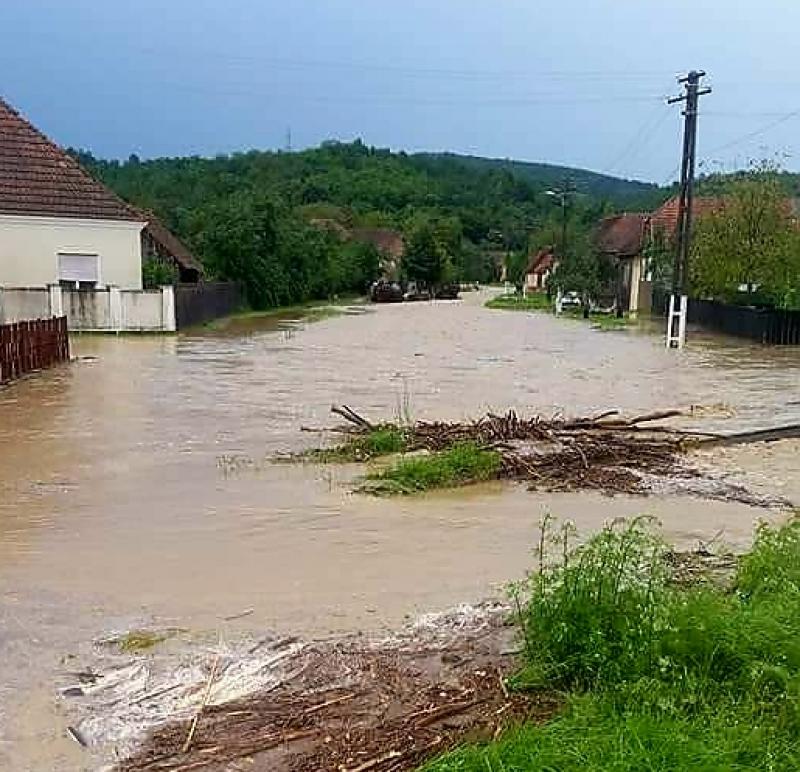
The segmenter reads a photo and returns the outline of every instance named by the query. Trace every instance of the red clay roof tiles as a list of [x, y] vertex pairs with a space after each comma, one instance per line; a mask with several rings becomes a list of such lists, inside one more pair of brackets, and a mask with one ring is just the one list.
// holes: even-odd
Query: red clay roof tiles
[[40, 132], [0, 98], [0, 214], [140, 221], [139, 215], [122, 200], [94, 178], [64, 151]]

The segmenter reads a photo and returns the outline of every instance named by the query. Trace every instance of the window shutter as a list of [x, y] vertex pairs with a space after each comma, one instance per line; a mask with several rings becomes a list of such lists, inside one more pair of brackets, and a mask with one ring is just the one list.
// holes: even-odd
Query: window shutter
[[99, 259], [97, 254], [58, 253], [58, 268], [60, 281], [81, 282], [97, 283], [99, 281], [98, 270]]

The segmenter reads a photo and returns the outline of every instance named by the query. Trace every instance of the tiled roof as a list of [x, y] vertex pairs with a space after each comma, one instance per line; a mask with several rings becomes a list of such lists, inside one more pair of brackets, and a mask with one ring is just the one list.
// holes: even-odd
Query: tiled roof
[[[651, 222], [654, 228], [663, 230], [670, 233], [674, 232], [677, 228], [678, 221], [679, 197], [672, 197], [651, 215]], [[693, 197], [692, 213], [693, 219], [698, 219], [709, 214], [717, 213], [724, 208], [725, 202], [724, 198], [708, 197]]]
[[553, 252], [553, 248], [544, 248], [530, 258], [525, 274], [530, 274], [543, 273], [552, 269], [556, 261]]
[[647, 214], [638, 213], [636, 214], [624, 214], [607, 217], [603, 219], [598, 227], [595, 237], [596, 244], [601, 252], [621, 257], [631, 257], [639, 254], [644, 246], [646, 228], [650, 218]]
[[122, 200], [94, 178], [64, 151], [40, 132], [0, 98], [0, 214], [139, 221], [139, 215]]
[[169, 254], [182, 269], [189, 270], [202, 274], [203, 268], [200, 262], [178, 237], [173, 234], [152, 212], [139, 210], [137, 214], [142, 221], [146, 221], [145, 231], [159, 246]]

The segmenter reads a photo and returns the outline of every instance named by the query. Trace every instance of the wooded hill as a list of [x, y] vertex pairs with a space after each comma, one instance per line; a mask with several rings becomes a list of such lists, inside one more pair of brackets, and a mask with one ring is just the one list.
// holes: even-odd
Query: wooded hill
[[657, 186], [556, 166], [439, 154], [409, 154], [370, 147], [358, 140], [351, 143], [328, 142], [314, 149], [294, 153], [253, 151], [209, 158], [166, 158], [143, 161], [132, 155], [126, 162], [99, 160], [86, 151], [73, 151], [79, 161], [126, 200], [155, 213], [199, 254], [210, 274], [245, 281], [253, 305], [278, 305], [349, 291], [362, 291], [378, 270], [376, 255], [340, 242], [342, 230], [320, 232], [319, 221], [332, 221], [344, 227], [381, 227], [398, 229], [409, 239], [421, 228], [428, 243], [436, 243], [438, 265], [428, 275], [486, 282], [495, 276], [494, 254], [510, 250], [524, 253], [535, 246], [554, 242], [560, 230], [560, 208], [544, 191], [567, 178], [577, 187], [570, 211], [570, 229], [583, 233], [603, 215], [614, 210], [650, 208], [667, 196]]

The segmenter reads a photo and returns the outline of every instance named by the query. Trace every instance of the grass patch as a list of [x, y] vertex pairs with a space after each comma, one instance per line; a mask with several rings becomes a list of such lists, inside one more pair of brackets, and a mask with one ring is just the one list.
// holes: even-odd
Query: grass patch
[[540, 569], [514, 590], [525, 649], [523, 668], [516, 680], [516, 686], [557, 688], [572, 694], [566, 714], [545, 727], [520, 727], [491, 743], [462, 748], [427, 765], [428, 772], [459, 772], [573, 770], [792, 770], [800, 768], [800, 522], [796, 518], [780, 529], [760, 526], [752, 552], [740, 561], [734, 592], [708, 585], [687, 588], [674, 585], [664, 567], [665, 546], [646, 520], [614, 523], [577, 550], [570, 549], [571, 529], [544, 536], [540, 543]]
[[484, 449], [472, 441], [457, 444], [446, 450], [428, 455], [403, 458], [387, 469], [375, 472], [367, 476], [367, 484], [363, 489], [370, 493], [389, 495], [407, 495], [434, 489], [454, 487], [496, 478], [501, 468], [501, 456], [497, 451]]
[[554, 302], [552, 299], [548, 299], [546, 293], [534, 293], [526, 296], [516, 294], [510, 294], [500, 295], [490, 299], [485, 304], [486, 307], [492, 309], [527, 311], [552, 311]]
[[313, 322], [344, 314], [343, 307], [364, 300], [358, 296], [344, 296], [334, 300], [322, 301], [309, 301], [305, 303], [260, 310], [244, 309], [228, 316], [206, 322], [203, 326], [212, 330], [223, 330], [239, 322], [244, 322], [262, 319], [269, 319], [281, 317], [294, 318], [301, 318], [306, 321]]
[[[553, 299], [548, 299], [546, 293], [534, 293], [526, 296], [516, 294], [500, 295], [489, 300], [484, 304], [487, 308], [503, 310], [555, 312]], [[636, 320], [626, 316], [619, 318], [614, 314], [602, 313], [592, 313], [586, 321], [601, 330], [611, 330], [622, 329], [635, 324]], [[575, 306], [566, 306], [561, 313], [564, 318], [583, 320], [583, 309]]]
[[364, 462], [378, 457], [396, 454], [407, 450], [408, 438], [408, 433], [400, 427], [389, 425], [377, 427], [368, 432], [350, 437], [343, 443], [334, 447], [310, 450], [303, 454], [303, 459], [324, 463], [337, 463]]
[[144, 630], [133, 630], [120, 637], [117, 642], [120, 652], [128, 654], [139, 653], [151, 649], [166, 640], [171, 636], [167, 633], [160, 633]]

